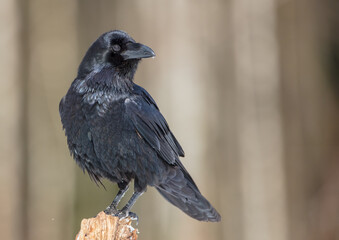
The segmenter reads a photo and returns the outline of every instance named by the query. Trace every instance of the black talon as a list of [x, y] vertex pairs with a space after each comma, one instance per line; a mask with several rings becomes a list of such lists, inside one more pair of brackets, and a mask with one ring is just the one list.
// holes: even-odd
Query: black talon
[[109, 206], [104, 210], [105, 214], [110, 215], [114, 215], [118, 213], [120, 211], [118, 209], [112, 206]]
[[124, 218], [128, 217], [129, 213], [126, 211], [119, 211], [113, 215], [120, 218], [120, 219], [124, 219]]
[[136, 225], [138, 225], [138, 219], [139, 219], [136, 213], [132, 212], [127, 212], [129, 211], [121, 210], [123, 211], [119, 211], [113, 215], [122, 219], [129, 217], [131, 220], [135, 220], [136, 221]]
[[129, 212], [128, 217], [129, 215], [129, 217], [132, 221], [136, 221], [136, 225], [138, 225], [139, 218], [138, 218], [137, 214], [133, 212]]

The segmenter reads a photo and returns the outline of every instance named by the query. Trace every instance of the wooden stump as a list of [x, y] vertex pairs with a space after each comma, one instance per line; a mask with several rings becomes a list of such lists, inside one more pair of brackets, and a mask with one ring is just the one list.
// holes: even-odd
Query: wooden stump
[[81, 223], [81, 228], [75, 239], [76, 240], [135, 240], [139, 237], [137, 235], [138, 231], [131, 226], [131, 218], [120, 219], [111, 215], [107, 215], [102, 211], [94, 218], [87, 219], [83, 219]]

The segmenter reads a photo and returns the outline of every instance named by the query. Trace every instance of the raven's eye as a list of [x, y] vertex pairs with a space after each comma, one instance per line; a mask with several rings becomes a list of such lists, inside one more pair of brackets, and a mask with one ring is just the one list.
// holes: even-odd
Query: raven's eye
[[118, 44], [114, 44], [112, 47], [112, 49], [114, 52], [118, 52], [122, 49], [121, 48]]

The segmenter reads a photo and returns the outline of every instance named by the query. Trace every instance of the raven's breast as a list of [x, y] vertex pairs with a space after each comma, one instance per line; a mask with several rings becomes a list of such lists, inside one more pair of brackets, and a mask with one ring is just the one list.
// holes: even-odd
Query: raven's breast
[[82, 168], [86, 170], [93, 179], [99, 179], [104, 177], [114, 182], [129, 181], [133, 178], [138, 178], [141, 185], [154, 185], [158, 180], [166, 167], [163, 161], [159, 157], [152, 147], [151, 148], [136, 130], [132, 122], [128, 117], [125, 112], [124, 98], [104, 104], [98, 102], [90, 103], [83, 101], [84, 97], [79, 97], [72, 99], [66, 97], [65, 104], [69, 105], [64, 111], [63, 122], [68, 140], [69, 147], [76, 161]]

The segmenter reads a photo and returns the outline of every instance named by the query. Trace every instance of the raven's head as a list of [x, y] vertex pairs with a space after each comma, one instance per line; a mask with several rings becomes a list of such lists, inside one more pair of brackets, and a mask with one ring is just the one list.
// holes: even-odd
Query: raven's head
[[127, 33], [119, 30], [116, 30], [105, 33], [98, 38], [91, 46], [88, 50], [79, 67], [78, 72], [78, 77], [82, 78], [93, 71], [100, 71], [103, 67], [113, 68], [122, 74], [134, 72], [131, 74], [134, 75], [138, 62], [143, 58], [147, 58], [156, 56], [152, 49], [140, 43], [136, 43], [134, 39], [130, 37]]

